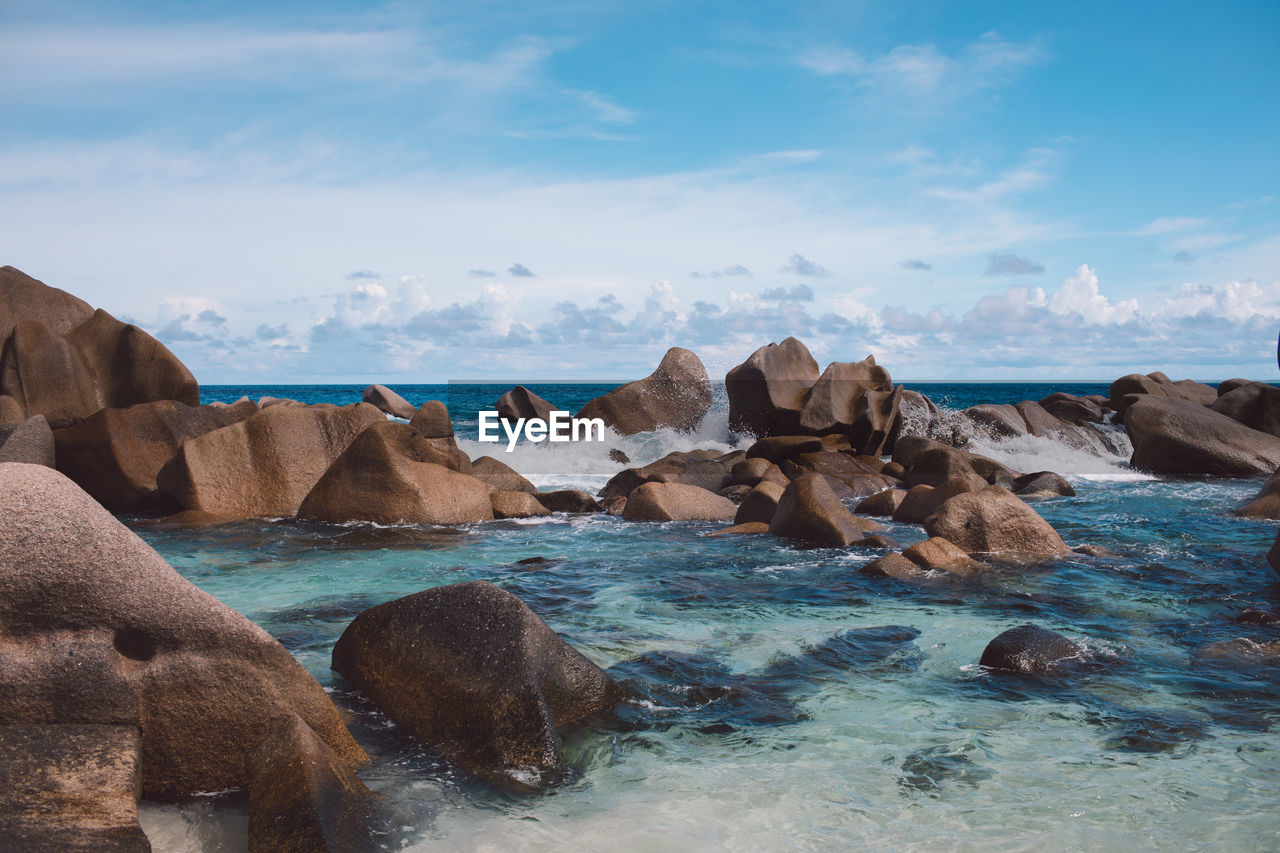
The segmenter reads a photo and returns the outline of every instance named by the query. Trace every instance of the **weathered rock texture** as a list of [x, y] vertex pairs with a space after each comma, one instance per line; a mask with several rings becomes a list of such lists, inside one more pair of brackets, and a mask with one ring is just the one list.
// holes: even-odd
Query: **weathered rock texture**
[[119, 512], [177, 510], [180, 504], [157, 486], [157, 475], [184, 443], [199, 436], [247, 419], [259, 411], [256, 404], [246, 399], [233, 405], [192, 407], [180, 402], [166, 401], [139, 404], [125, 409], [107, 408], [72, 426], [58, 430], [52, 435], [57, 445], [58, 468], [108, 509]]
[[375, 424], [387, 423], [384, 414], [372, 405], [362, 403], [340, 408], [319, 408], [295, 406], [272, 406], [242, 421], [187, 441], [157, 475], [157, 484], [184, 508], [237, 518], [295, 516], [302, 502], [333, 463], [362, 431]]
[[175, 400], [195, 406], [199, 404], [199, 387], [189, 370], [162, 344], [138, 327], [120, 322], [103, 310], [95, 311], [85, 302], [31, 278], [10, 266], [0, 268], [0, 395], [11, 396], [27, 415], [43, 414], [53, 429], [67, 426], [106, 407], [124, 407], [157, 400]]
[[546, 769], [558, 763], [562, 754], [560, 729], [611, 708], [622, 697], [619, 690], [602, 670], [566, 644], [518, 598], [486, 582], [478, 581], [430, 589], [365, 611], [352, 622], [333, 649], [333, 667], [383, 709], [400, 728], [428, 747], [438, 748], [465, 767], [478, 770]]
[[0, 724], [112, 722], [132, 716], [140, 720], [142, 794], [162, 799], [247, 785], [245, 757], [276, 717], [293, 711], [307, 721], [344, 762], [360, 762], [366, 757], [348, 733], [325, 692], [283, 647], [256, 625], [182, 578], [155, 552], [62, 474], [40, 466], [0, 463]]
[[457, 471], [456, 453], [440, 449], [407, 424], [383, 420], [362, 431], [330, 465], [299, 505], [297, 512], [299, 518], [331, 522], [366, 521], [381, 523], [454, 524], [490, 520], [494, 515], [489, 494], [492, 488], [477, 478]]

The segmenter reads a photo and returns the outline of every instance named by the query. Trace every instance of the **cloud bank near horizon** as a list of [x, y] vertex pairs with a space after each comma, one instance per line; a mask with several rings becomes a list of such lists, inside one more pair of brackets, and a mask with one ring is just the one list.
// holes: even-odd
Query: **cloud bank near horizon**
[[[633, 378], [648, 372], [668, 346], [683, 346], [699, 353], [716, 379], [760, 345], [794, 335], [807, 343], [820, 361], [855, 360], [872, 353], [897, 376], [908, 379], [1109, 379], [1127, 372], [1161, 369], [1181, 377], [1226, 378], [1238, 364], [1273, 364], [1280, 313], [1280, 282], [1233, 281], [1214, 287], [1187, 284], [1146, 309], [1135, 299], [1114, 301], [1101, 291], [1096, 271], [1083, 264], [1055, 290], [1018, 284], [981, 297], [960, 314], [937, 308], [922, 312], [891, 306], [877, 311], [849, 296], [816, 300], [804, 285], [787, 293], [731, 291], [724, 302], [680, 300], [670, 282], [655, 283], [640, 301], [610, 292], [590, 302], [562, 300], [534, 319], [524, 308], [524, 300], [501, 282], [488, 283], [469, 301], [438, 302], [423, 279], [409, 275], [392, 284], [365, 282], [326, 298], [308, 323], [239, 330], [204, 299], [170, 300], [161, 309], [167, 321], [151, 330], [189, 363], [235, 375], [255, 364], [267, 376], [332, 377], [332, 381], [442, 381], [452, 378]], [[938, 364], [962, 365], [953, 373], [935, 372]]]

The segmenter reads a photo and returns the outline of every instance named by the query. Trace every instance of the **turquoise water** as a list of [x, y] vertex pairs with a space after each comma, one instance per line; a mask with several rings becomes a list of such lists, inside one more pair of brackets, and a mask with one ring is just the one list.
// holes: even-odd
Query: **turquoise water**
[[[1280, 639], [1280, 628], [1239, 619], [1246, 610], [1280, 610], [1280, 581], [1263, 559], [1276, 527], [1227, 515], [1256, 491], [1259, 482], [1160, 481], [1032, 438], [982, 449], [1023, 470], [1057, 469], [1074, 483], [1078, 496], [1036, 504], [1070, 544], [1106, 545], [1114, 557], [1075, 556], [1039, 566], [995, 571], [978, 582], [917, 586], [858, 573], [876, 552], [799, 548], [768, 537], [706, 538], [714, 524], [630, 524], [604, 515], [471, 525], [448, 531], [249, 522], [204, 530], [161, 530], [136, 520], [134, 528], [189, 579], [266, 627], [352, 714], [352, 730], [375, 758], [362, 776], [393, 803], [395, 817], [383, 841], [390, 850], [564, 850], [1095, 849], [1174, 848], [1274, 849], [1280, 842], [1280, 748], [1273, 730], [1280, 715], [1280, 671], [1257, 664], [1240, 669], [1195, 662], [1195, 649], [1223, 639]], [[409, 741], [327, 668], [333, 643], [356, 612], [434, 585], [488, 579], [519, 596], [571, 644], [614, 675], [630, 697], [612, 721], [569, 735], [566, 768], [538, 794], [518, 794], [481, 785]], [[1098, 665], [1053, 683], [998, 676], [975, 665], [989, 639], [1025, 621], [1060, 631], [1096, 652]], [[246, 801], [241, 793], [146, 809], [145, 824], [158, 849], [241, 849]], [[595, 447], [539, 445], [500, 456], [545, 485], [598, 485], [620, 467]], [[731, 446], [720, 411], [698, 435], [614, 440], [640, 464], [680, 446]], [[905, 544], [923, 537], [919, 527], [889, 524], [890, 534]]]

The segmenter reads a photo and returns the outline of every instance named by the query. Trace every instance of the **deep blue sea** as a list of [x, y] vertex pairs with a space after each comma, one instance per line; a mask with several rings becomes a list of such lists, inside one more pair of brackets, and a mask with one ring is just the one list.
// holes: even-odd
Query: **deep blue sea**
[[[279, 639], [352, 715], [352, 730], [374, 758], [362, 776], [392, 802], [397, 816], [384, 840], [387, 849], [512, 851], [1172, 849], [1272, 850], [1280, 846], [1280, 669], [1254, 662], [1238, 668], [1196, 658], [1196, 650], [1216, 640], [1280, 640], [1280, 627], [1241, 614], [1280, 611], [1280, 580], [1262, 557], [1276, 536], [1276, 524], [1238, 519], [1228, 513], [1255, 493], [1261, 481], [1172, 481], [1130, 470], [1124, 458], [1098, 459], [1037, 438], [977, 447], [1020, 471], [1056, 470], [1072, 482], [1078, 495], [1036, 504], [1070, 544], [1102, 544], [1114, 557], [1073, 557], [951, 585], [917, 586], [858, 573], [876, 552], [798, 547], [769, 537], [707, 538], [714, 523], [641, 524], [598, 515], [497, 522], [446, 530], [255, 521], [199, 530], [163, 530], [136, 519], [131, 525], [190, 580], [252, 618]], [[612, 724], [570, 734], [564, 774], [538, 794], [518, 794], [482, 785], [406, 739], [329, 669], [331, 647], [353, 616], [369, 606], [431, 586], [486, 579], [518, 595], [567, 640], [623, 683], [629, 697]], [[607, 456], [617, 446], [642, 465], [674, 449], [734, 447], [721, 398], [696, 436], [665, 432], [589, 445], [521, 445], [512, 453], [474, 441], [474, 411], [491, 406], [506, 386], [397, 386], [412, 404], [438, 398], [449, 404], [463, 449], [503, 459], [542, 487], [597, 488], [621, 467]], [[1103, 657], [1097, 670], [1050, 683], [995, 676], [976, 665], [989, 639], [1027, 621], [1061, 632]], [[157, 850], [235, 850], [242, 846], [248, 803], [241, 793], [145, 807], [144, 824]], [[1105, 384], [921, 383], [908, 385], [951, 407], [1042, 398], [1053, 390], [1105, 394]], [[361, 386], [204, 387], [205, 401], [282, 395], [310, 402], [356, 403]], [[532, 389], [571, 412], [604, 389], [597, 386], [549, 385]], [[924, 537], [920, 527], [890, 524], [890, 534], [905, 544]], [[550, 561], [531, 568], [517, 562], [536, 555]]]

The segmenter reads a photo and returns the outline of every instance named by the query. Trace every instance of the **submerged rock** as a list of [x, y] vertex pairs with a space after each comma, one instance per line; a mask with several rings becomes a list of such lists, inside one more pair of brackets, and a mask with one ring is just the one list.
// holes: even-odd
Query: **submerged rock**
[[352, 441], [371, 425], [387, 423], [384, 414], [369, 404], [362, 403], [340, 408], [272, 406], [243, 421], [204, 434], [185, 443], [157, 475], [157, 485], [176, 500], [182, 508], [238, 518], [295, 516], [302, 502]]
[[722, 521], [734, 519], [737, 508], [729, 499], [699, 487], [680, 483], [666, 483], [650, 482], [640, 486], [629, 493], [623, 515], [627, 521]]
[[824, 547], [844, 547], [862, 538], [864, 534], [882, 528], [878, 523], [853, 516], [835, 494], [821, 474], [805, 473], [790, 483], [784, 490], [770, 524], [770, 532], [777, 536], [805, 541]]
[[1027, 504], [1001, 486], [989, 486], [981, 491], [957, 495], [949, 499], [924, 521], [925, 530], [930, 537], [939, 536], [949, 540], [970, 554], [1003, 554], [1026, 557], [1057, 556], [1071, 552], [1052, 526]]
[[9, 266], [0, 268], [0, 394], [12, 397], [28, 416], [43, 414], [53, 429], [65, 427], [106, 407], [125, 407], [144, 402], [169, 399], [195, 406], [199, 404], [199, 387], [189, 370], [160, 342], [136, 326], [123, 323], [103, 310], [95, 311], [83, 301], [48, 286]]
[[247, 758], [250, 794], [249, 817], [249, 850], [253, 853], [312, 853], [317, 850], [344, 853], [379, 849], [371, 823], [379, 808], [378, 799], [352, 771], [297, 714], [279, 716]]
[[1078, 645], [1057, 633], [1034, 625], [1026, 624], [1003, 632], [991, 641], [984, 650], [980, 660], [981, 665], [989, 668], [1027, 674], [1045, 674], [1064, 661], [1080, 657], [1084, 652]]
[[362, 401], [373, 405], [385, 413], [399, 418], [412, 419], [418, 411], [401, 396], [384, 385], [374, 384], [365, 388], [362, 395]]
[[560, 729], [610, 709], [621, 697], [620, 691], [602, 670], [562, 641], [538, 616], [514, 596], [484, 581], [433, 588], [365, 611], [352, 622], [333, 649], [333, 667], [369, 697], [405, 731], [427, 747], [437, 748], [468, 769], [483, 771], [551, 768], [561, 760]]
[[699, 426], [712, 401], [712, 388], [704, 366], [696, 354], [683, 348], [673, 347], [668, 351], [655, 371], [644, 379], [631, 382], [603, 396], [589, 401], [578, 414], [578, 418], [602, 418], [605, 424], [620, 435], [630, 435], [666, 427], [692, 432]]
[[366, 756], [347, 732], [326, 693], [282, 646], [256, 625], [182, 578], [155, 552], [62, 474], [40, 466], [0, 463], [0, 699], [0, 723], [112, 721], [131, 712], [142, 720], [142, 794], [167, 800], [204, 791], [246, 786], [245, 756], [278, 715], [296, 711], [345, 762], [362, 762]]

